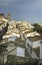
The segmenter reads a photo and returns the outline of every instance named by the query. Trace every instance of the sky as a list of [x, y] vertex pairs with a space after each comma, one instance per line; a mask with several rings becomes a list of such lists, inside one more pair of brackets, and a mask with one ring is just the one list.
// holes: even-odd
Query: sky
[[11, 14], [12, 19], [15, 20], [24, 20], [28, 21], [32, 23], [38, 22], [42, 22], [42, 0], [0, 0], [0, 13], [4, 13], [5, 15], [10, 12]]

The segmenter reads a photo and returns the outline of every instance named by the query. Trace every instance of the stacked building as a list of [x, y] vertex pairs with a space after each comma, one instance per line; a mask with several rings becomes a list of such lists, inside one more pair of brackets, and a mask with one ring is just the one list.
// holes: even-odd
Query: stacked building
[[[8, 56], [13, 56], [17, 58], [25, 58], [25, 60], [28, 58], [32, 58], [36, 59], [34, 58], [39, 59], [40, 57], [39, 58], [40, 48], [40, 43], [42, 42], [40, 42], [42, 39], [41, 35], [36, 31], [33, 30], [34, 28], [31, 23], [30, 23], [26, 21], [8, 21], [9, 27], [8, 25], [8, 29], [6, 33], [3, 37], [3, 39], [0, 44], [5, 45], [6, 46], [5, 50], [8, 50], [4, 52], [8, 52], [6, 53], [8, 54], [4, 55], [6, 58], [4, 58], [4, 63], [6, 59], [7, 61], [7, 55]], [[2, 19], [6, 21], [8, 19]], [[22, 61], [23, 61], [23, 60], [22, 59]], [[13, 58], [13, 57], [12, 57], [12, 58]]]
[[20, 30], [22, 33], [26, 33], [27, 31], [27, 33], [32, 31], [33, 27], [34, 26], [30, 25], [32, 24], [26, 21], [18, 21], [17, 25]]

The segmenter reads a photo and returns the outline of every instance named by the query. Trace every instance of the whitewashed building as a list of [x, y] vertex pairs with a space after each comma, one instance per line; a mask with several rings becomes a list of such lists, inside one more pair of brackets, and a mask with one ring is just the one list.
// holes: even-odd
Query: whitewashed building
[[29, 33], [26, 35], [25, 33], [25, 38], [28, 40], [26, 41], [30, 41], [27, 43], [33, 47], [31, 48], [35, 48], [40, 47], [40, 43], [41, 39], [42, 39], [40, 34], [36, 31]]
[[42, 36], [39, 36], [35, 35], [37, 36], [34, 36], [30, 37], [32, 36], [26, 37], [25, 35], [26, 47], [28, 52], [32, 57], [33, 58], [37, 58], [38, 60], [39, 56], [40, 51], [39, 53], [40, 48], [39, 50], [40, 46], [41, 42], [40, 42], [42, 38], [40, 37]]
[[40, 42], [41, 40], [39, 36], [34, 36], [36, 37], [31, 37], [27, 38], [32, 42], [32, 48], [35, 48], [40, 47]]
[[41, 40], [40, 49], [40, 59], [42, 59], [42, 42]]

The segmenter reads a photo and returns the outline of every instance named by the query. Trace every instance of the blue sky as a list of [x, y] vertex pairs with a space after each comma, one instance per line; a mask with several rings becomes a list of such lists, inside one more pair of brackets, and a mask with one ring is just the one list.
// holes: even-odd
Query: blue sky
[[42, 22], [42, 0], [0, 0], [0, 14], [2, 12], [6, 15], [9, 11], [11, 14], [12, 19], [17, 20], [26, 20], [32, 22], [30, 23], [38, 22]]

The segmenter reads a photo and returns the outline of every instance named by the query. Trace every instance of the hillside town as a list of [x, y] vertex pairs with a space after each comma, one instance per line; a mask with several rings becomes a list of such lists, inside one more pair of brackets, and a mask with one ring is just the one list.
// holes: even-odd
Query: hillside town
[[40, 65], [41, 62], [42, 64], [42, 59], [41, 61], [42, 57], [42, 23], [35, 23], [34, 25], [27, 21], [21, 21], [11, 20], [10, 16], [11, 17], [9, 12], [8, 15], [5, 17], [3, 13], [1, 13], [0, 16], [0, 64], [4, 64], [8, 65], [8, 64], [12, 65], [13, 64], [17, 65], [19, 62], [19, 65], [21, 65], [27, 63], [26, 65], [29, 65], [30, 61], [32, 64], [32, 62], [36, 64], [37, 65], [37, 64]]

